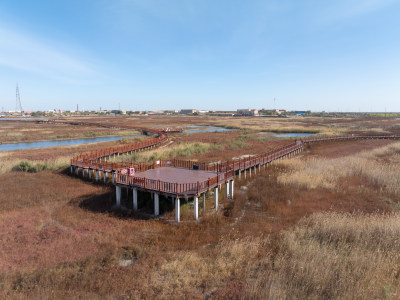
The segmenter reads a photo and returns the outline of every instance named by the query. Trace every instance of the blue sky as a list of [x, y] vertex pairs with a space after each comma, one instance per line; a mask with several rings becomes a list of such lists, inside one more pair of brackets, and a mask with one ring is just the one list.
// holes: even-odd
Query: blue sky
[[63, 109], [74, 110], [77, 104], [84, 109], [112, 109], [147, 110], [192, 108], [218, 110], [233, 110], [239, 108], [274, 108], [274, 97], [278, 108], [320, 111], [400, 111], [400, 0], [348, 0], [328, 1], [306, 0], [253, 1], [221, 0], [108, 0], [30, 1], [0, 0], [0, 106], [7, 110], [15, 109], [15, 84], [19, 84], [23, 110]]

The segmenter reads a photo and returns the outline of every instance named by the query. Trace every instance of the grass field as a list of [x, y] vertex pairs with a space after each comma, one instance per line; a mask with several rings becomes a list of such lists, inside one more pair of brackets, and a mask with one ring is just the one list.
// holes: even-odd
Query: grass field
[[[400, 229], [399, 160], [400, 144], [387, 141], [367, 141], [323, 143], [310, 146], [298, 157], [269, 167], [247, 180], [235, 180], [235, 200], [226, 200], [222, 189], [220, 200], [224, 209], [214, 212], [211, 196], [207, 200], [206, 213], [200, 212], [200, 223], [193, 222], [193, 203], [183, 201], [181, 222], [178, 226], [172, 223], [174, 211], [161, 200], [162, 219], [147, 219], [129, 212], [114, 211], [115, 193], [111, 186], [101, 186], [49, 169], [35, 173], [16, 171], [5, 168], [0, 177], [0, 299], [68, 299], [73, 298], [96, 299], [161, 299], [170, 298], [205, 299], [363, 299], [368, 298], [399, 299], [399, 247], [398, 238]], [[157, 149], [124, 159], [147, 159], [172, 156], [211, 161], [243, 154], [260, 153], [283, 143], [252, 131], [233, 132], [176, 136], [168, 147]], [[21, 153], [0, 153], [0, 162], [18, 159], [38, 163], [45, 157], [67, 161], [68, 156], [87, 148], [78, 147], [28, 151]], [[357, 123], [344, 120], [347, 125]], [[383, 131], [391, 131], [389, 124]]]

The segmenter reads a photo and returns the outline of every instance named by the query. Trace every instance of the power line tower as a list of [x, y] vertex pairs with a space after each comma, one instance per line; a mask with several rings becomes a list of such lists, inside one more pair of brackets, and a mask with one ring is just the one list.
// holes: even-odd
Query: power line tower
[[16, 90], [16, 112], [20, 112], [24, 111], [22, 109], [21, 101], [20, 100], [20, 96], [18, 84], [17, 83]]

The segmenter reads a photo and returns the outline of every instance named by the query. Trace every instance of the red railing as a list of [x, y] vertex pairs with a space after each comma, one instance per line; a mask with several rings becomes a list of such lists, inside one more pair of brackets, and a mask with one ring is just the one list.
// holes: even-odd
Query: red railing
[[[266, 164], [283, 157], [297, 150], [302, 149], [305, 143], [309, 143], [340, 140], [359, 139], [400, 139], [399, 135], [383, 135], [368, 136], [348, 135], [336, 136], [314, 137], [306, 138], [272, 150], [264, 153], [243, 158], [214, 163], [198, 162], [199, 161], [173, 159], [169, 160], [158, 160], [148, 164], [142, 163], [111, 163], [101, 160], [111, 156], [134, 151], [138, 151], [146, 149], [150, 147], [157, 146], [168, 140], [168, 136], [162, 131], [155, 129], [150, 129], [126, 126], [120, 127], [95, 123], [81, 122], [70, 122], [47, 120], [48, 123], [77, 125], [94, 126], [100, 126], [110, 128], [119, 128], [140, 130], [145, 133], [149, 133], [157, 135], [157, 137], [141, 142], [117, 147], [113, 147], [91, 152], [77, 156], [71, 159], [71, 166], [96, 170], [107, 172], [116, 172], [115, 179], [116, 183], [170, 194], [185, 195], [190, 195], [199, 194], [233, 178], [236, 171], [241, 170], [245, 170], [260, 165]], [[201, 170], [218, 173], [207, 180], [193, 183], [168, 182], [150, 179], [138, 176], [130, 176], [126, 173], [126, 169], [133, 168], [138, 173], [160, 167], [170, 167]]]
[[223, 173], [219, 173], [215, 176], [203, 181], [200, 181], [192, 183], [176, 183], [150, 179], [143, 177], [130, 176], [117, 172], [116, 181], [117, 183], [127, 185], [138, 188], [165, 193], [171, 194], [175, 194], [179, 196], [184, 195], [198, 195], [212, 188], [216, 187], [220, 184], [226, 182], [234, 177], [234, 169]]

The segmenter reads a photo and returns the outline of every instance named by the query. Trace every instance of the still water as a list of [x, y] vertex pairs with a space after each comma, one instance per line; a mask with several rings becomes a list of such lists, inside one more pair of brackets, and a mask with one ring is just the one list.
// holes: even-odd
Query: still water
[[22, 143], [4, 144], [0, 144], [0, 151], [8, 151], [25, 149], [38, 148], [52, 147], [59, 146], [67, 146], [85, 144], [101, 142], [112, 141], [118, 140], [123, 138], [127, 138], [140, 137], [144, 135], [133, 135], [131, 136], [121, 136], [105, 137], [93, 138], [77, 139], [57, 141], [46, 141], [32, 142]]

